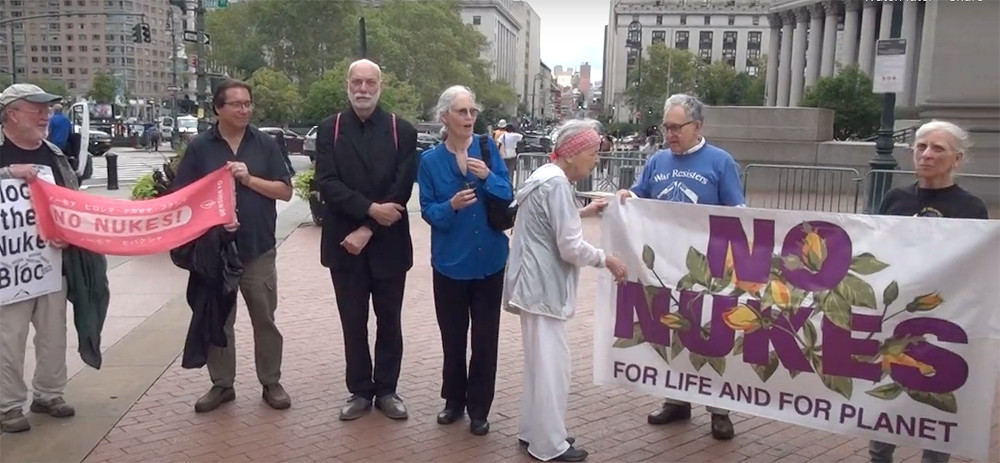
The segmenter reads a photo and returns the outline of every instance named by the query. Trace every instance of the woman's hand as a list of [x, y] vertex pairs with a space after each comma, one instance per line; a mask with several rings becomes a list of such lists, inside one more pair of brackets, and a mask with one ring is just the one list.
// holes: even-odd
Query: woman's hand
[[625, 282], [627, 278], [627, 268], [616, 256], [606, 256], [605, 263], [606, 268], [610, 271], [617, 284], [621, 284]]
[[580, 211], [580, 216], [584, 218], [597, 216], [602, 213], [607, 206], [608, 206], [608, 202], [604, 199], [599, 198], [591, 201], [587, 206], [583, 207]]

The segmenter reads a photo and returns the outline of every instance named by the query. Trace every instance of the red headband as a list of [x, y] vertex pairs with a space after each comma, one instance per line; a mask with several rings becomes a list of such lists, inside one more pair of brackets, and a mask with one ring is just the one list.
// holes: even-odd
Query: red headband
[[589, 129], [578, 133], [570, 137], [560, 145], [556, 147], [554, 151], [550, 155], [550, 160], [554, 161], [558, 158], [570, 158], [586, 150], [600, 147], [601, 137], [595, 130]]

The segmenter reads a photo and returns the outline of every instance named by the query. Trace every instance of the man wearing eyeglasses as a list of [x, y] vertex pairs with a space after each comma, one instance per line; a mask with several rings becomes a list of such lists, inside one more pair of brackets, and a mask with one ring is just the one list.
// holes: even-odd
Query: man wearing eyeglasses
[[[276, 250], [276, 200], [289, 201], [292, 195], [289, 172], [279, 147], [274, 138], [250, 125], [253, 108], [252, 89], [247, 83], [230, 79], [215, 88], [212, 103], [218, 121], [206, 131], [197, 135], [188, 145], [178, 169], [172, 188], [179, 189], [223, 167], [227, 167], [236, 180], [237, 222], [226, 226], [226, 230], [234, 233], [243, 274], [239, 282], [239, 289], [246, 303], [253, 329], [256, 370], [258, 378], [263, 387], [263, 400], [273, 409], [288, 409], [292, 401], [280, 383], [283, 339], [275, 323], [277, 303]], [[234, 384], [236, 363], [234, 328], [236, 313], [235, 295], [225, 325], [226, 347], [209, 346], [207, 364], [213, 387], [195, 403], [195, 411], [201, 413], [214, 410], [224, 403], [235, 400]]]
[[[32, 383], [33, 397], [30, 407], [31, 412], [61, 418], [73, 416], [76, 411], [62, 398], [67, 381], [66, 356], [67, 310], [67, 289], [64, 281], [60, 291], [4, 305], [0, 310], [0, 428], [2, 432], [22, 432], [31, 429], [22, 409], [28, 393], [23, 377], [24, 360], [29, 327], [33, 325], [36, 332], [34, 341], [37, 363]], [[57, 184], [74, 189], [78, 187], [78, 180], [66, 157], [58, 147], [46, 140], [50, 115], [49, 104], [62, 98], [45, 92], [37, 86], [28, 84], [15, 84], [6, 88], [0, 96], [0, 179], [22, 179], [28, 182], [35, 181], [42, 171], [50, 170]], [[62, 250], [66, 243], [56, 240], [41, 244]], [[8, 215], [2, 215], [3, 222], [16, 221]]]
[[[744, 206], [744, 197], [740, 181], [738, 164], [727, 151], [707, 143], [701, 132], [704, 124], [702, 103], [695, 97], [683, 94], [674, 94], [665, 101], [662, 131], [664, 138], [669, 147], [654, 154], [648, 161], [639, 179], [632, 188], [618, 191], [617, 195], [622, 203], [633, 197], [698, 204], [733, 206]], [[648, 423], [657, 425], [689, 419], [691, 415], [691, 403], [666, 398], [662, 407], [648, 415]], [[714, 407], [706, 407], [712, 415], [711, 426], [713, 438], [721, 440], [733, 439], [734, 429], [727, 410]]]

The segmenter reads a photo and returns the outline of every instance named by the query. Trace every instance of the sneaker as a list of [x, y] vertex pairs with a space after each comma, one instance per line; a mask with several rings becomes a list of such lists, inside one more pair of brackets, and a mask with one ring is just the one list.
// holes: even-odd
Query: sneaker
[[70, 417], [75, 415], [75, 410], [72, 406], [68, 405], [62, 397], [58, 397], [49, 401], [43, 401], [37, 398], [33, 400], [30, 406], [30, 410], [32, 413], [45, 414], [58, 418], [63, 418]]
[[235, 400], [235, 392], [233, 388], [225, 388], [217, 386], [213, 386], [207, 393], [198, 399], [195, 405], [195, 409], [196, 413], [204, 413], [212, 411], [218, 408], [221, 404]]
[[24, 414], [20, 407], [4, 412], [0, 420], [0, 432], [9, 433], [15, 433], [27, 431], [30, 429], [30, 424]]

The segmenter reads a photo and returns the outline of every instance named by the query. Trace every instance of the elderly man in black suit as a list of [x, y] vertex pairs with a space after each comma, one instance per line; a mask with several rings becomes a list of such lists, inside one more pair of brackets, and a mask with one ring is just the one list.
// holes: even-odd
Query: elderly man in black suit
[[[317, 187], [326, 204], [321, 249], [321, 263], [330, 269], [344, 334], [347, 388], [352, 395], [340, 413], [340, 420], [353, 420], [365, 415], [373, 403], [387, 416], [394, 419], [407, 419], [407, 411], [396, 390], [403, 350], [401, 311], [406, 275], [413, 263], [413, 251], [406, 206], [411, 196], [417, 168], [417, 132], [410, 123], [384, 110], [379, 104], [382, 76], [379, 66], [367, 59], [350, 64], [346, 86], [351, 107], [321, 122], [317, 131]], [[369, 351], [367, 324], [369, 313], [370, 299], [377, 319], [374, 368]]]

